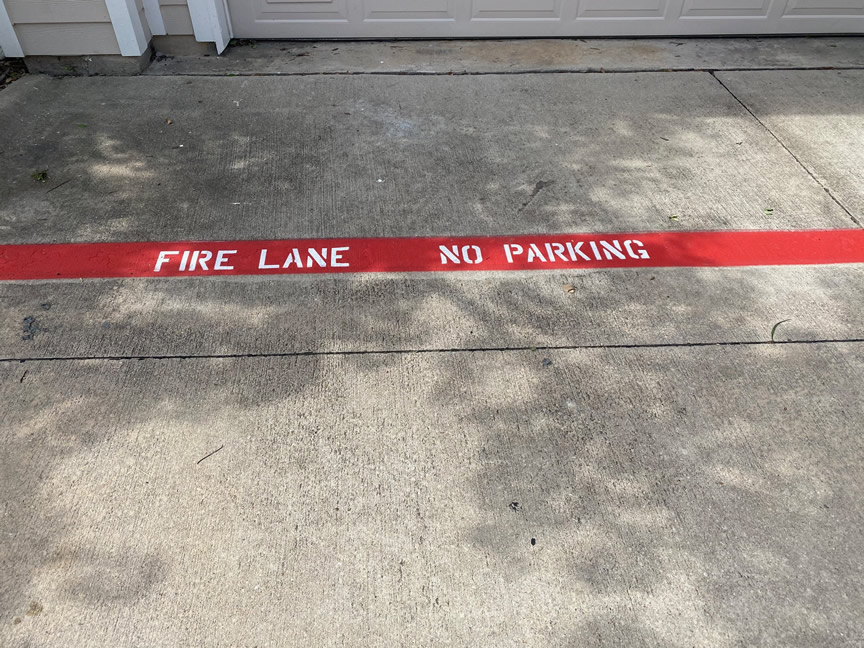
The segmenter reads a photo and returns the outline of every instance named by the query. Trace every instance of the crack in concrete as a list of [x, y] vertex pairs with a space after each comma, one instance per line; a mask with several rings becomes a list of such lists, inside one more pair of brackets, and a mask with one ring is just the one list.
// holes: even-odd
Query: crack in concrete
[[522, 205], [518, 211], [520, 213], [529, 205], [530, 205], [540, 192], [545, 188], [553, 184], [555, 182], [553, 181], [538, 180], [540, 181], [536, 182], [529, 197]]

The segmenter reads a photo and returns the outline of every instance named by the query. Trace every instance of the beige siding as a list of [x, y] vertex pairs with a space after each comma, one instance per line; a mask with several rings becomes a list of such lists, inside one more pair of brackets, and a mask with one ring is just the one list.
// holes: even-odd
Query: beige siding
[[160, 0], [161, 10], [166, 31], [168, 35], [190, 35], [194, 33], [190, 15], [186, 0]]
[[111, 22], [104, 0], [4, 0], [7, 11], [13, 24], [58, 23], [88, 22], [92, 23]]
[[25, 56], [43, 55], [80, 55], [121, 54], [104, 0], [4, 0]]
[[54, 55], [58, 56], [79, 55], [121, 54], [111, 22], [108, 23], [67, 23], [45, 24], [16, 24], [15, 29], [20, 43], [25, 55]]

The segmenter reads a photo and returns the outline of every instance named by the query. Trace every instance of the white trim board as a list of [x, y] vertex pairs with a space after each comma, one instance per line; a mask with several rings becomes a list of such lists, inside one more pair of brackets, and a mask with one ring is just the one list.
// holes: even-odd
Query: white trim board
[[145, 52], [149, 44], [138, 11], [135, 0], [105, 0], [122, 56], [139, 56]]
[[195, 37], [197, 42], [215, 42], [217, 52], [221, 54], [227, 47], [233, 35], [229, 13], [225, 0], [188, 0], [188, 6], [192, 22]]
[[143, 6], [145, 15], [152, 35], [157, 36], [166, 35], [167, 33], [164, 23], [163, 17], [160, 9], [159, 0], [143, 0]]
[[4, 4], [3, 0], [0, 0], [0, 49], [5, 57], [23, 57], [24, 54], [10, 18]]

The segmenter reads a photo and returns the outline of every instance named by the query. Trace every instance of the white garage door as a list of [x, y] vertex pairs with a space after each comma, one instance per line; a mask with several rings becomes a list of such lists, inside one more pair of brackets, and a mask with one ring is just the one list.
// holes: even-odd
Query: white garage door
[[864, 0], [228, 0], [235, 37], [241, 38], [362, 38], [620, 36], [652, 35], [657, 36], [819, 33], [864, 33]]

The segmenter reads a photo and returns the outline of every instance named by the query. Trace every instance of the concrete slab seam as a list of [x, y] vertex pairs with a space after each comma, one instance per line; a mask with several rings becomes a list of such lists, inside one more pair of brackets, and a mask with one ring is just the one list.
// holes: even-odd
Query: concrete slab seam
[[838, 198], [834, 194], [830, 189], [818, 179], [811, 169], [806, 166], [803, 162], [786, 144], [783, 140], [770, 129], [768, 125], [755, 114], [720, 78], [716, 76], [715, 71], [711, 71], [710, 74], [735, 100], [745, 110], [749, 113], [751, 117], [757, 121], [771, 136], [796, 162], [828, 195], [837, 206], [841, 208], [852, 222], [860, 228], [864, 228], [864, 226]]
[[864, 338], [834, 338], [810, 340], [759, 340], [659, 343], [613, 344], [511, 346], [501, 347], [386, 349], [326, 351], [301, 351], [278, 353], [240, 353], [184, 355], [131, 355], [30, 357], [24, 358], [0, 358], [0, 364], [51, 362], [130, 361], [161, 360], [203, 360], [289, 358], [305, 357], [405, 355], [483, 353], [497, 352], [501, 353], [533, 351], [625, 350], [652, 349], [674, 349], [728, 347], [752, 347], [782, 345], [801, 346], [855, 344], [864, 343]]
[[235, 77], [305, 77], [328, 76], [420, 76], [424, 77], [445, 76], [512, 76], [535, 75], [577, 75], [655, 73], [683, 73], [700, 72], [710, 74], [717, 72], [814, 71], [857, 71], [864, 70], [864, 66], [772, 66], [768, 67], [693, 67], [671, 68], [667, 67], [649, 68], [623, 68], [607, 69], [600, 67], [589, 67], [581, 70], [562, 68], [542, 68], [507, 71], [431, 70], [363, 70], [292, 72], [247, 72], [243, 71], [233, 72], [173, 72], [167, 74], [149, 72], [145, 76], [157, 77], [163, 76], [208, 78]]

